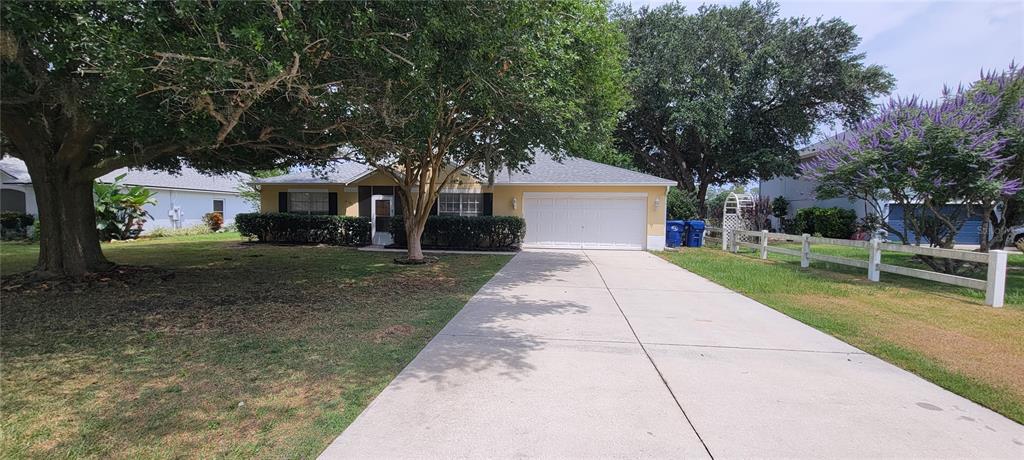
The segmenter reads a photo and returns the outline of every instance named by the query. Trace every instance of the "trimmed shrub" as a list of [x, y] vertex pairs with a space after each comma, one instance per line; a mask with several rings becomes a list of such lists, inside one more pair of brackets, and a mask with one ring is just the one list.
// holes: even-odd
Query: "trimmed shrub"
[[855, 224], [857, 220], [856, 213], [852, 210], [837, 208], [829, 208], [811, 207], [798, 210], [794, 218], [786, 231], [792, 234], [800, 234], [805, 233], [813, 235], [818, 235], [829, 238], [848, 239], [855, 231]]
[[[487, 250], [515, 250], [519, 248], [525, 235], [525, 221], [522, 217], [508, 216], [429, 216], [421, 240], [423, 248], [434, 249]], [[391, 219], [390, 230], [396, 247], [407, 247], [403, 216], [397, 216]]]
[[0, 238], [5, 239], [29, 239], [28, 229], [35, 223], [35, 219], [34, 215], [8, 211], [0, 213]]
[[235, 216], [235, 225], [242, 236], [256, 239], [262, 242], [302, 243], [325, 244], [349, 246], [362, 246], [370, 243], [371, 226], [369, 218], [328, 215], [310, 215], [287, 213], [243, 213]]

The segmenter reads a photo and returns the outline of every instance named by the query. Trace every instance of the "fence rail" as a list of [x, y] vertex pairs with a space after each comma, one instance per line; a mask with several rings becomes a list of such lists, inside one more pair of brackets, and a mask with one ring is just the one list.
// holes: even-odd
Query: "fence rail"
[[[880, 273], [889, 273], [985, 291], [985, 304], [998, 308], [1004, 304], [1007, 263], [1007, 252], [996, 249], [987, 253], [896, 244], [875, 239], [864, 241], [817, 237], [806, 234], [796, 235], [763, 231], [728, 230], [708, 226], [705, 238], [720, 242], [723, 250], [737, 252], [742, 248], [750, 249], [759, 252], [762, 259], [767, 259], [770, 253], [774, 253], [798, 257], [802, 268], [808, 268], [812, 260], [864, 269], [868, 270], [868, 280], [875, 282], [880, 281]], [[880, 258], [883, 251], [950, 259], [983, 264], [987, 264], [987, 275], [985, 280], [883, 263]], [[864, 249], [867, 253], [867, 260], [830, 255], [812, 251], [812, 246], [822, 244]], [[769, 245], [770, 240], [801, 243], [801, 249], [797, 250]], [[715, 232], [721, 237], [709, 237]]]

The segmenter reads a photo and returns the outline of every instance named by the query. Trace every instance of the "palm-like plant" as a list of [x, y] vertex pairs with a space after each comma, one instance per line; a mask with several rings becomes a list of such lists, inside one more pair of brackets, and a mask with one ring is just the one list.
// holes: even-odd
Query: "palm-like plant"
[[154, 198], [156, 193], [140, 186], [125, 187], [122, 182], [126, 175], [121, 173], [112, 183], [95, 182], [94, 187], [94, 203], [96, 214], [96, 227], [101, 239], [107, 241], [114, 239], [124, 240], [136, 237], [142, 230], [142, 226], [151, 215], [143, 208], [147, 205], [156, 205]]

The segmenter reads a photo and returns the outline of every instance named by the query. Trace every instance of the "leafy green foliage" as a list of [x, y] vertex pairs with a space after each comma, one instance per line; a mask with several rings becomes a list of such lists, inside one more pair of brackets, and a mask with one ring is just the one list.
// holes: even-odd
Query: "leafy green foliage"
[[[441, 189], [463, 171], [487, 177], [502, 169], [519, 171], [530, 165], [538, 148], [557, 156], [608, 149], [619, 110], [626, 100], [622, 79], [622, 35], [608, 19], [604, 1], [581, 0], [528, 2], [503, 0], [483, 2], [399, 2], [379, 4], [372, 12], [373, 28], [383, 34], [396, 33], [405, 38], [361, 55], [361, 64], [345, 71], [361, 81], [363, 104], [350, 110], [358, 125], [365, 126], [350, 138], [351, 154], [390, 176], [397, 184], [405, 218], [413, 224], [403, 231], [417, 238]], [[417, 243], [410, 246], [410, 258], [419, 258]]]
[[7, 211], [0, 213], [0, 226], [4, 229], [16, 229], [29, 227], [35, 223], [35, 216], [28, 214], [16, 212]]
[[672, 187], [669, 191], [666, 199], [667, 203], [668, 220], [683, 220], [696, 219], [700, 215], [697, 201], [695, 196], [692, 192], [681, 190], [676, 187]]
[[35, 215], [6, 211], [0, 214], [0, 239], [6, 240], [21, 239], [25, 239], [29, 237], [27, 229], [35, 223]]
[[702, 206], [709, 187], [729, 183], [744, 183], [757, 178], [792, 173], [797, 160], [795, 145], [808, 138], [819, 124], [837, 121], [856, 121], [871, 113], [874, 99], [893, 88], [893, 78], [878, 65], [865, 65], [864, 55], [856, 50], [860, 40], [852, 26], [839, 19], [780, 18], [777, 4], [772, 2], [744, 3], [734, 6], [703, 6], [689, 15], [680, 3], [671, 3], [655, 9], [619, 9], [615, 15], [627, 37], [629, 86], [634, 102], [618, 126], [616, 135], [619, 148], [632, 154], [638, 166], [650, 172], [677, 180], [680, 187], [695, 192]]
[[142, 232], [142, 227], [148, 217], [152, 216], [143, 208], [148, 205], [156, 205], [153, 197], [157, 194], [141, 186], [133, 186], [127, 187], [122, 184], [125, 174], [121, 174], [111, 183], [96, 182], [93, 187], [94, 193], [94, 206], [96, 214], [96, 229], [99, 233], [100, 239], [106, 241], [113, 239], [123, 240], [135, 238]]
[[780, 219], [784, 219], [788, 215], [790, 204], [789, 200], [782, 196], [778, 196], [771, 201], [771, 212], [773, 216]]
[[[513, 250], [519, 248], [525, 235], [525, 219], [514, 216], [431, 216], [427, 219], [422, 239], [423, 247], [430, 248], [476, 250]], [[396, 216], [391, 220], [390, 229], [397, 247], [407, 247], [405, 235], [405, 223], [402, 216]]]
[[831, 207], [833, 208], [810, 207], [799, 209], [796, 213], [791, 225], [787, 230], [787, 233], [796, 234], [805, 234], [818, 235], [829, 238], [848, 239], [854, 233], [857, 216], [853, 210]]
[[349, 246], [362, 246], [370, 243], [371, 224], [369, 218], [327, 215], [312, 215], [285, 213], [243, 213], [235, 216], [235, 225], [242, 236], [256, 239], [262, 242], [305, 243], [325, 244]]

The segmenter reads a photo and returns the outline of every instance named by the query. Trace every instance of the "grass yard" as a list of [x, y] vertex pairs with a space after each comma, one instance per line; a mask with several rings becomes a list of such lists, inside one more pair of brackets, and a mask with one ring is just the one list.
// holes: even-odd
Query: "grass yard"
[[[798, 258], [774, 254], [765, 262], [748, 252], [737, 255], [712, 248], [684, 248], [679, 252], [666, 252], [662, 257], [684, 268], [746, 295], [800, 321], [834, 336], [1019, 422], [1024, 423], [1024, 255], [1010, 255], [1006, 308], [984, 307], [981, 292], [884, 273], [881, 283], [870, 283], [860, 269], [813, 261], [810, 270], [800, 270]], [[812, 251], [860, 258], [856, 248], [813, 245]], [[920, 267], [906, 255], [885, 253], [883, 259], [888, 263]]]
[[[2, 293], [2, 395], [0, 399], [0, 456], [7, 458], [42, 457], [79, 458], [200, 458], [223, 457], [314, 458], [338, 435], [489, 278], [509, 260], [509, 256], [452, 255], [431, 266], [399, 266], [390, 262], [396, 254], [364, 252], [336, 247], [245, 245], [236, 234], [216, 234], [104, 245], [105, 254], [117, 263], [166, 267], [174, 270], [175, 278], [138, 287], [99, 287], [84, 292], [46, 291]], [[33, 267], [38, 246], [5, 242], [0, 247], [0, 269], [4, 275]]]

